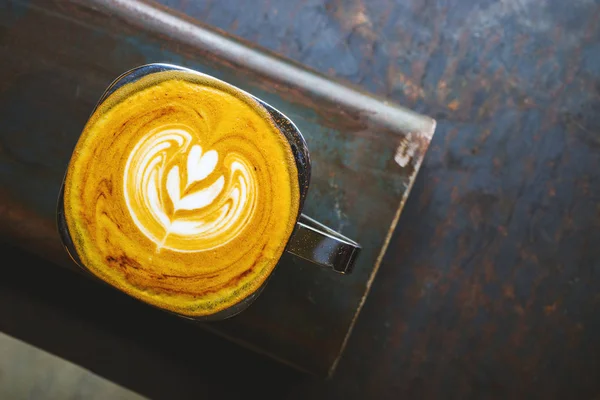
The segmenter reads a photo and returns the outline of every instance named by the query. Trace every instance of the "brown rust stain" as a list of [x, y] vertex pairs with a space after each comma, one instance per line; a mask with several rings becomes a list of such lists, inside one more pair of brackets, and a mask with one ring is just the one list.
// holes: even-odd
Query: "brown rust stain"
[[547, 316], [552, 314], [556, 312], [559, 304], [557, 301], [556, 301], [551, 304], [544, 307], [544, 312]]

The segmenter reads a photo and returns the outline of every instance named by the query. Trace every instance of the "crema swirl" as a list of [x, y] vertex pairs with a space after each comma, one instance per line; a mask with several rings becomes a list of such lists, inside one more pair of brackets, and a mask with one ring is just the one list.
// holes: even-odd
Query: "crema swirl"
[[275, 267], [294, 228], [299, 206], [298, 174], [289, 143], [273, 123], [265, 109], [250, 96], [216, 79], [192, 72], [166, 71], [151, 74], [118, 89], [100, 104], [89, 120], [74, 151], [65, 179], [64, 200], [66, 222], [77, 254], [86, 268], [102, 280], [145, 302], [187, 316], [205, 316], [229, 308], [258, 290]]

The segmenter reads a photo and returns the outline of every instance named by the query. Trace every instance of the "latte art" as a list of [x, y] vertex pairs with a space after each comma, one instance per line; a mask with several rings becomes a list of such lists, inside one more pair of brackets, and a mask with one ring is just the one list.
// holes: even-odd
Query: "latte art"
[[274, 269], [293, 231], [299, 211], [298, 173], [290, 145], [264, 108], [250, 96], [216, 79], [192, 72], [168, 71], [153, 73], [121, 87], [105, 99], [92, 114], [73, 153], [64, 183], [65, 220], [77, 255], [86, 269], [102, 280], [143, 301], [185, 316], [207, 316], [229, 308], [256, 292]]
[[[125, 168], [124, 191], [127, 206], [137, 227], [156, 244], [158, 252], [163, 248], [172, 250], [193, 252], [213, 249], [227, 244], [245, 228], [252, 216], [257, 196], [257, 179], [248, 161], [240, 154], [232, 152], [221, 158], [216, 150], [203, 151], [200, 145], [192, 144], [194, 137], [184, 128], [169, 128], [154, 132], [149, 132], [132, 151]], [[218, 163], [223, 164], [224, 175], [215, 172]]]

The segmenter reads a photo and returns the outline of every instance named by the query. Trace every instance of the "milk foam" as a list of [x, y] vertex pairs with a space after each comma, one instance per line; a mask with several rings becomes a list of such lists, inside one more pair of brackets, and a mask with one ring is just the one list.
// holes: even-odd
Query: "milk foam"
[[[231, 152], [222, 156], [215, 150], [204, 150], [200, 144], [194, 143], [195, 137], [183, 128], [157, 128], [143, 136], [129, 155], [124, 172], [123, 187], [127, 208], [137, 228], [156, 245], [156, 250], [166, 249], [183, 252], [211, 250], [229, 242], [243, 230], [252, 216], [257, 195], [257, 183], [250, 164], [241, 154]], [[219, 161], [223, 166], [217, 171]]]

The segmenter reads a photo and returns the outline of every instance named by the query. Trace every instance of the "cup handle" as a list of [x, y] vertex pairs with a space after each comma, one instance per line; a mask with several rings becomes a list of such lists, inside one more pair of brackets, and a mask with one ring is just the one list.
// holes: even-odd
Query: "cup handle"
[[293, 233], [286, 248], [287, 252], [321, 266], [330, 268], [339, 273], [346, 274], [350, 273], [361, 248], [359, 244], [351, 240], [309, 217], [303, 214], [301, 214]]

